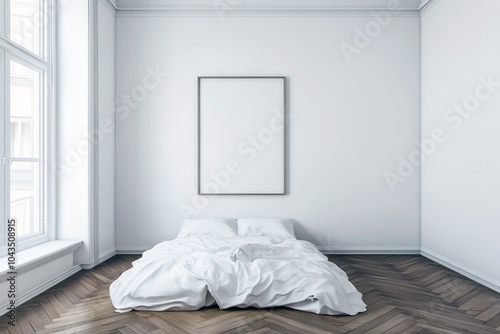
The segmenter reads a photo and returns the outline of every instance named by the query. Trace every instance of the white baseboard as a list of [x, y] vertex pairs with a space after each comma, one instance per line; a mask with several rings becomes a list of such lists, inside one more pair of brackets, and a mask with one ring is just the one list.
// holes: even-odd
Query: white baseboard
[[114, 247], [102, 252], [99, 253], [99, 258], [93, 261], [89, 264], [82, 264], [81, 267], [86, 270], [91, 269], [96, 266], [100, 264], [117, 254], [116, 249], [115, 247]]
[[327, 254], [406, 254], [420, 254], [420, 247], [416, 246], [318, 246], [318, 248], [322, 253]]
[[151, 249], [154, 246], [122, 246], [124, 247], [118, 246], [116, 249], [116, 254], [141, 254], [147, 250]]
[[82, 264], [82, 269], [86, 270], [91, 269], [116, 255], [116, 248], [114, 247], [99, 253], [99, 258], [95, 260], [88, 264]]
[[109, 259], [115, 255], [117, 250], [116, 247], [113, 247], [103, 252], [100, 252], [99, 255], [99, 259], [98, 259], [96, 264], [99, 264]]
[[[318, 246], [318, 248], [322, 253], [327, 254], [420, 254], [420, 248], [417, 246]], [[151, 249], [153, 246], [126, 246], [124, 247], [117, 247], [116, 254], [141, 254], [147, 250]]]
[[457, 262], [423, 247], [420, 252], [421, 255], [450, 269], [479, 283], [495, 291], [500, 293], [500, 282], [491, 278], [485, 276], [472, 269], [465, 266]]
[[[16, 298], [16, 307], [19, 307], [20, 305], [33, 298], [52, 287], [61, 282], [67, 278], [73, 275], [82, 269], [80, 265], [75, 265], [70, 269], [58, 276], [49, 281], [44, 284], [24, 293]], [[9, 301], [3, 305], [0, 306], [0, 316], [4, 315], [7, 311], [7, 307], [9, 306]]]

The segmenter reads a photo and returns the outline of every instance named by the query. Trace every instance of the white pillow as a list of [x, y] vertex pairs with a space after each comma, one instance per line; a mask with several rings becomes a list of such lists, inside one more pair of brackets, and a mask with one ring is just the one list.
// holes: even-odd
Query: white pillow
[[294, 229], [294, 221], [290, 219], [270, 218], [243, 218], [237, 220], [238, 228], [238, 235], [243, 236], [275, 236], [283, 238], [295, 238]]
[[181, 227], [177, 238], [183, 238], [193, 236], [204, 235], [208, 235], [218, 237], [234, 237], [238, 235], [237, 230], [236, 219], [212, 218], [193, 218], [191, 219], [183, 219], [181, 222]]

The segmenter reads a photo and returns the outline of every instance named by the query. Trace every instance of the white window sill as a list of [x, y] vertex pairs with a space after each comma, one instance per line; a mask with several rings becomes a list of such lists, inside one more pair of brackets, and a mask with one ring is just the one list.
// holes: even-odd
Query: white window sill
[[15, 270], [10, 270], [9, 268], [8, 257], [4, 257], [0, 258], [0, 281], [4, 281], [9, 271], [13, 271], [20, 275], [43, 265], [53, 260], [73, 252], [82, 244], [82, 240], [58, 240], [56, 241], [48, 242], [16, 253]]

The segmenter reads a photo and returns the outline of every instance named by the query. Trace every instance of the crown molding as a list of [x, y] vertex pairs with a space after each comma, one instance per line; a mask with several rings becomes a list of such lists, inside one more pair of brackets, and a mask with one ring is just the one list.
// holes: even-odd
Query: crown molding
[[421, 0], [419, 7], [419, 10], [423, 10], [421, 9], [424, 8], [428, 3], [432, 1], [433, 0]]
[[422, 2], [420, 8], [420, 14], [423, 15], [436, 5], [440, 0], [422, 0]]
[[117, 11], [116, 2], [115, 0], [97, 0], [101, 3], [114, 15], [116, 16], [117, 15]]
[[183, 13], [190, 12], [196, 13], [211, 12], [219, 10], [224, 10], [234, 12], [251, 12], [255, 13], [262, 12], [304, 12], [343, 11], [354, 12], [388, 10], [393, 9], [398, 12], [407, 11], [419, 11], [421, 4], [421, 0], [307, 0], [201, 0], [144, 0], [140, 1], [134, 0], [109, 0], [115, 2], [118, 13], [129, 12], [134, 12], [135, 14], [139, 12], [179, 12]]
[[109, 2], [115, 9], [116, 10], [118, 9], [118, 5], [116, 1], [117, 0], [108, 0]]
[[[297, 11], [285, 11], [281, 10], [277, 11], [254, 11], [250, 10], [246, 11], [232, 11], [228, 10], [219, 12], [214, 10], [199, 11], [187, 11], [175, 10], [164, 11], [152, 10], [150, 11], [143, 10], [139, 11], [117, 11], [117, 17], [218, 17], [222, 20], [231, 17], [372, 17], [376, 16], [377, 11], [359, 11], [319, 10]], [[415, 17], [420, 17], [420, 11], [391, 11], [391, 16], [396, 17], [406, 17], [410, 16]]]

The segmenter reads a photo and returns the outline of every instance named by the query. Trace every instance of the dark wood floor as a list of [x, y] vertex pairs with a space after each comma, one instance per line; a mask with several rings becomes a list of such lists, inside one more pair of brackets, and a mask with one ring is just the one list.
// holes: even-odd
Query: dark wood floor
[[0, 317], [0, 333], [120, 333], [124, 334], [145, 333], [159, 334], [164, 333], [235, 333], [385, 333], [500, 333], [500, 294], [482, 286], [421, 256], [376, 255], [356, 256], [332, 256], [331, 260], [347, 272], [352, 282], [364, 295], [364, 299], [368, 306], [368, 312], [355, 316], [323, 316], [282, 308], [274, 309], [220, 310], [215, 307], [193, 312], [131, 312], [123, 314], [114, 312], [108, 293], [109, 284], [124, 271], [137, 256], [120, 255], [91, 270], [82, 271], [78, 273], [18, 308], [16, 327], [8, 326], [6, 316]]

